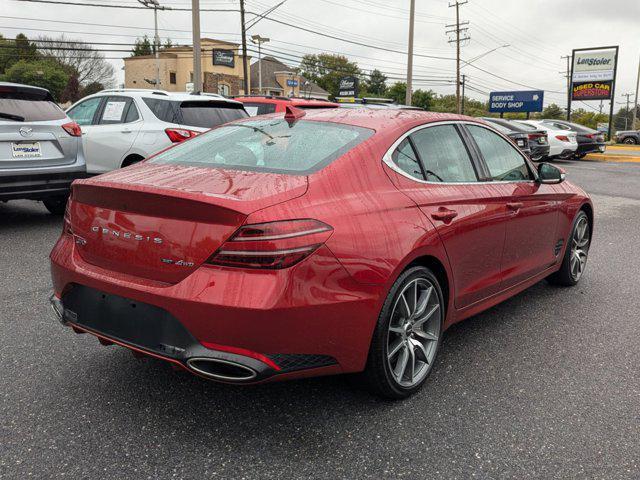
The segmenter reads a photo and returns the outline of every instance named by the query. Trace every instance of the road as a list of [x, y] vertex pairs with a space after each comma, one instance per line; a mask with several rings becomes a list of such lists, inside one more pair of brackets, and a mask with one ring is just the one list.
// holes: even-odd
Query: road
[[336, 377], [251, 387], [223, 386], [177, 372], [155, 360], [136, 360], [126, 349], [100, 346], [94, 337], [74, 334], [51, 319], [45, 297], [50, 286], [47, 255], [61, 229], [60, 221], [33, 202], [0, 203], [0, 379], [0, 479], [47, 478], [306, 478], [487, 478], [640, 479], [640, 257], [637, 253], [640, 230], [640, 165], [585, 162], [562, 162], [570, 178], [594, 195], [597, 224], [587, 271], [578, 288], [554, 288], [543, 282], [512, 299], [448, 330], [432, 376], [421, 393], [401, 403], [375, 400], [350, 377]]

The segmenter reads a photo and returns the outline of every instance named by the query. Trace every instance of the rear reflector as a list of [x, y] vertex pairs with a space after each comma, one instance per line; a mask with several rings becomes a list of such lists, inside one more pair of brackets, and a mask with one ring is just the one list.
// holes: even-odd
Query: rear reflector
[[82, 133], [80, 126], [75, 122], [68, 122], [70, 123], [63, 124], [62, 127], [69, 135], [76, 137], [81, 137]]
[[198, 132], [186, 129], [172, 128], [168, 128], [164, 130], [172, 143], [178, 143], [196, 136], [200, 133]]
[[280, 269], [289, 267], [299, 262], [311, 254], [329, 238], [333, 230], [330, 226], [317, 220], [309, 219], [290, 220], [246, 225], [237, 230], [233, 236], [221, 246], [207, 262], [208, 264], [236, 267], [272, 269]]

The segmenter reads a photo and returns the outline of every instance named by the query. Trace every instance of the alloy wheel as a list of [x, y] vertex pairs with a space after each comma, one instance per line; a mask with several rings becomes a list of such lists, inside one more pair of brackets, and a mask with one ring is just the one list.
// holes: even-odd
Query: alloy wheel
[[438, 342], [441, 332], [441, 319], [443, 310], [438, 293], [432, 282], [424, 278], [417, 278], [408, 283], [399, 294], [394, 304], [388, 329], [386, 354], [389, 369], [396, 383], [403, 387], [411, 387], [421, 382], [428, 373], [437, 353]]
[[589, 222], [586, 216], [582, 216], [576, 224], [572, 237], [570, 264], [570, 271], [571, 275], [575, 281], [579, 280], [584, 270], [587, 259], [590, 240]]

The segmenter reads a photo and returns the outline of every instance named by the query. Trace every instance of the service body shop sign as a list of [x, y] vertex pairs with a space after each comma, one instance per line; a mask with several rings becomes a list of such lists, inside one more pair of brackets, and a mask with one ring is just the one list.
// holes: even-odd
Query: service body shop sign
[[213, 49], [213, 65], [219, 65], [233, 68], [235, 64], [234, 57], [234, 50], [223, 50]]
[[606, 100], [611, 99], [615, 72], [616, 54], [615, 49], [602, 49], [604, 50], [582, 51], [578, 51], [574, 52], [572, 75], [572, 100]]
[[543, 110], [544, 91], [508, 91], [506, 92], [490, 92], [489, 111], [498, 113], [509, 112], [537, 112]]

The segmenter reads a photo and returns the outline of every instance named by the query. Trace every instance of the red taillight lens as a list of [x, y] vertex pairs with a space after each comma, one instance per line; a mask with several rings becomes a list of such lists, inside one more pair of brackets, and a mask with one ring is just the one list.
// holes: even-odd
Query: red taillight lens
[[73, 195], [73, 190], [71, 190], [69, 197], [66, 204], [65, 209], [63, 220], [63, 234], [73, 235], [73, 232], [71, 224], [70, 215], [71, 204]]
[[79, 137], [83, 134], [82, 133], [80, 126], [75, 122], [70, 122], [63, 125], [62, 126], [63, 129], [70, 135], [75, 137]]
[[233, 236], [221, 246], [207, 262], [208, 264], [236, 267], [274, 269], [280, 269], [292, 266], [307, 257], [325, 242], [331, 236], [333, 229], [328, 225], [317, 220], [309, 219], [290, 220], [246, 225], [237, 230]]
[[586, 134], [585, 136], [590, 139], [593, 139], [597, 136], [594, 134]]
[[568, 137], [564, 135], [556, 135], [556, 139], [557, 139], [564, 142], [568, 142], [570, 141]]
[[172, 143], [178, 143], [196, 136], [200, 133], [198, 132], [186, 129], [168, 128], [164, 130]]

